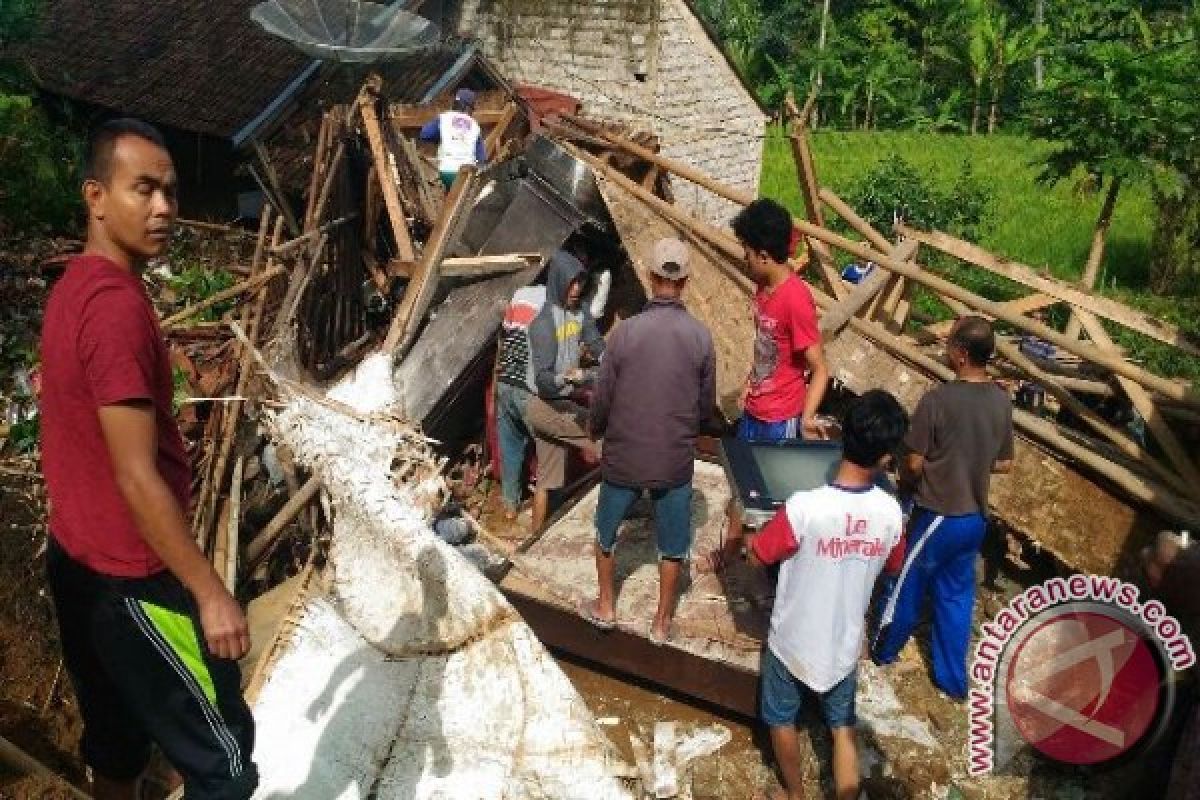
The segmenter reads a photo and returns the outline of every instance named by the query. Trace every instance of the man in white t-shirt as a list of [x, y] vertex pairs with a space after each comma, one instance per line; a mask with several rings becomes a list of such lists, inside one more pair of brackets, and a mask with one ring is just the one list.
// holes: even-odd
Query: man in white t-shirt
[[481, 128], [472, 116], [476, 100], [475, 92], [464, 87], [456, 92], [451, 110], [442, 113], [436, 118], [422, 127], [419, 136], [420, 140], [438, 142], [437, 160], [440, 176], [446, 189], [450, 189], [461, 167], [469, 165], [483, 165], [487, 160], [486, 150]]
[[876, 472], [886, 466], [907, 431], [909, 417], [894, 397], [880, 389], [865, 394], [849, 407], [843, 421], [843, 457], [833, 482], [825, 486], [793, 495], [751, 544], [752, 561], [760, 565], [781, 564], [768, 639], [761, 666], [760, 716], [767, 725], [784, 786], [771, 800], [803, 798], [796, 720], [805, 695], [817, 695], [833, 740], [833, 776], [838, 800], [854, 800], [858, 794], [858, 768], [854, 726], [857, 666], [862, 646], [866, 613], [876, 580], [886, 563], [894, 568], [903, 558], [901, 507], [893, 497], [875, 484]]

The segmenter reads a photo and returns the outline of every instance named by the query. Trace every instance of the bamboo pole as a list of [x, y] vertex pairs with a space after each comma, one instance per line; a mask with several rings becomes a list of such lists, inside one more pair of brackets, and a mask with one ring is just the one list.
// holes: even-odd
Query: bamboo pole
[[216, 305], [258, 288], [273, 278], [283, 273], [284, 269], [280, 266], [275, 266], [268, 270], [238, 283], [207, 298], [191, 305], [162, 320], [161, 327], [165, 330], [172, 327], [193, 316], [209, 309]]
[[[820, 185], [808, 140], [807, 120], [799, 121], [793, 117], [793, 129], [788, 135], [794, 163], [801, 186], [801, 193], [805, 204], [807, 217], [814, 224], [824, 227], [824, 221], [818, 197]], [[810, 237], [808, 240], [810, 249], [816, 256], [828, 289], [839, 299], [846, 293], [836, 268], [832, 253], [825, 243]], [[794, 102], [789, 109], [789, 117], [794, 109]]]
[[331, 111], [326, 111], [323, 115], [318, 132], [307, 194], [303, 230], [308, 231], [313, 223], [313, 217], [318, 192], [320, 188], [320, 176], [324, 170], [328, 146], [335, 114]]
[[[1004, 302], [1003, 305], [1010, 311], [1024, 315], [1056, 304], [1061, 301], [1040, 293], [1036, 293], [1027, 296]], [[944, 338], [949, 333], [955, 322], [953, 319], [925, 326], [924, 330], [933, 335]]]
[[0, 761], [10, 766], [19, 773], [33, 775], [47, 779], [61, 787], [73, 798], [80, 800], [91, 800], [91, 796], [76, 787], [63, 776], [55, 772], [40, 761], [4, 737], [0, 736]]
[[1092, 295], [1064, 282], [1044, 277], [1027, 265], [1001, 258], [973, 244], [938, 231], [921, 231], [902, 224], [895, 226], [896, 232], [1005, 278], [1129, 328], [1137, 332], [1178, 348], [1189, 355], [1200, 356], [1200, 346], [1194, 343], [1177, 327], [1106, 297]]
[[1172, 399], [1200, 406], [1200, 392], [1154, 374], [1111, 353], [1068, 337], [1044, 324], [1011, 312], [1001, 304], [981, 297], [947, 280], [920, 268], [914, 263], [904, 263], [864, 245], [807, 222], [796, 221], [802, 232], [822, 240], [832, 246], [897, 273], [938, 293], [955, 299], [974, 309], [1041, 338], [1084, 359], [1137, 382]]
[[322, 485], [318, 475], [313, 475], [287, 502], [268, 523], [247, 545], [244, 574], [251, 575], [260, 564], [276, 547], [285, 529], [313, 499], [317, 497]]

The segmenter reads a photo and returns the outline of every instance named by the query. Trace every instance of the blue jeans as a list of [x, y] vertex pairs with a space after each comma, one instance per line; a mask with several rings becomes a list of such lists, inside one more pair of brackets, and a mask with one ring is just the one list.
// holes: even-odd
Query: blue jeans
[[629, 508], [640, 496], [643, 491], [648, 491], [654, 503], [654, 510], [658, 551], [662, 558], [672, 560], [684, 560], [689, 555], [692, 541], [691, 504], [693, 491], [691, 483], [671, 488], [646, 490], [622, 486], [604, 481], [601, 485], [595, 521], [599, 546], [606, 553], [611, 553], [615, 546], [619, 527]]
[[757, 442], [772, 443], [785, 440], [803, 438], [802, 418], [800, 416], [775, 422], [768, 422], [760, 419], [748, 413], [743, 413], [737, 424], [737, 438], [747, 442]]
[[855, 701], [857, 678], [857, 667], [838, 683], [826, 692], [815, 692], [793, 676], [789, 669], [771, 650], [769, 646], [763, 652], [760, 669], [760, 716], [764, 723], [772, 727], [794, 726], [806, 694], [815, 695], [819, 698], [823, 717], [829, 728], [853, 727], [856, 723]]
[[495, 406], [498, 446], [500, 451], [502, 496], [505, 506], [510, 510], [516, 510], [520, 505], [522, 489], [522, 478], [526, 448], [532, 437], [526, 421], [526, 409], [532, 394], [526, 389], [498, 381], [495, 386]]

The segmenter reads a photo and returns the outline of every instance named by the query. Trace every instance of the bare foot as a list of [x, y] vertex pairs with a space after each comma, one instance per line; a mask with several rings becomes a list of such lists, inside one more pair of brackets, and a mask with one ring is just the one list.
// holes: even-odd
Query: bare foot
[[666, 643], [670, 636], [671, 621], [667, 620], [662, 622], [656, 619], [652, 624], [649, 633], [649, 639], [654, 644], [660, 646]]
[[611, 611], [603, 613], [599, 606], [598, 600], [586, 600], [579, 603], [578, 610], [581, 617], [595, 627], [603, 631], [609, 631], [616, 627], [615, 612]]

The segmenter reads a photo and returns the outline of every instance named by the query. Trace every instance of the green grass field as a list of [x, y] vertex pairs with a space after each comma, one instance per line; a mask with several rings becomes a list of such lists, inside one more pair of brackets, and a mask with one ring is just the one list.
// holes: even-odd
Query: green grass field
[[[1082, 179], [1069, 179], [1053, 185], [1038, 184], [1039, 159], [1048, 149], [1047, 143], [1020, 136], [978, 136], [897, 132], [851, 132], [829, 131], [812, 134], [814, 161], [820, 181], [845, 198], [851, 187], [879, 161], [894, 154], [906, 159], [934, 186], [950, 188], [967, 160], [977, 180], [989, 182], [994, 196], [978, 244], [1000, 255], [1069, 280], [1080, 276], [1103, 197], [1102, 192], [1086, 190]], [[1159, 297], [1148, 293], [1148, 255], [1156, 212], [1148, 188], [1136, 186], [1121, 189], [1097, 289], [1174, 323], [1200, 340], [1200, 297]], [[789, 144], [780, 128], [772, 127], [765, 145], [761, 193], [785, 204], [798, 216], [804, 212]], [[1153, 368], [1167, 375], [1185, 377], [1200, 385], [1200, 359], [1189, 358], [1144, 337], [1114, 328], [1118, 341]], [[999, 287], [985, 293], [998, 299], [1013, 295], [1012, 287]], [[982, 291], [976, 280], [963, 281]], [[983, 277], [974, 269], [971, 278]]]

